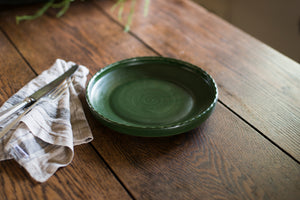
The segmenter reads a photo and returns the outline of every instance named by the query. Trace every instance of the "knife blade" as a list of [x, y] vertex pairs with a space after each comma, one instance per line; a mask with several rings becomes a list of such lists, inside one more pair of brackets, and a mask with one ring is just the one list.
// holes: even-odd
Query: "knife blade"
[[5, 119], [12, 114], [25, 107], [30, 105], [49, 93], [51, 91], [55, 88], [67, 78], [71, 76], [78, 68], [78, 65], [73, 65], [72, 67], [63, 74], [56, 79], [51, 82], [38, 90], [29, 96], [27, 97], [22, 101], [8, 109], [1, 112], [0, 113], [0, 121], [4, 120]]

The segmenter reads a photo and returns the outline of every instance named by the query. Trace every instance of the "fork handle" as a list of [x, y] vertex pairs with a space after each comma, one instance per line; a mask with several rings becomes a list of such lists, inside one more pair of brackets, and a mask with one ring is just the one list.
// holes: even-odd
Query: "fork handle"
[[0, 121], [2, 121], [14, 113], [23, 108], [27, 105], [31, 103], [32, 101], [33, 103], [33, 99], [29, 97], [26, 98], [21, 102], [15, 105], [8, 109], [1, 112], [0, 113]]
[[15, 119], [10, 123], [3, 128], [0, 132], [0, 139], [10, 131], [8, 130], [10, 130], [16, 126], [23, 116], [27, 114], [36, 104], [38, 102], [36, 102], [29, 107], [21, 114]]

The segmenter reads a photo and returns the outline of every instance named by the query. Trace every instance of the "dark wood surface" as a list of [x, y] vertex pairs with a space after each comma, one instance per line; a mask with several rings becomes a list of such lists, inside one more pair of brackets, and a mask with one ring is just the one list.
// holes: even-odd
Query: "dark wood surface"
[[[198, 128], [180, 135], [163, 138], [143, 138], [124, 135], [113, 131], [100, 124], [92, 117], [82, 95], [82, 102], [95, 139], [92, 143], [75, 147], [75, 158], [70, 165], [60, 169], [46, 182], [41, 184], [33, 181], [26, 172], [12, 160], [0, 162], [0, 196], [5, 199], [298, 199], [300, 195], [300, 65], [214, 15], [198, 5], [188, 0], [171, 0], [167, 1], [151, 0], [149, 15], [143, 18], [143, 1], [137, 1], [134, 20], [129, 34], [123, 31], [124, 25], [111, 10], [113, 1], [95, 1], [75, 2], [61, 19], [56, 19], [53, 10], [33, 21], [26, 21], [16, 26], [15, 16], [39, 8], [35, 5], [15, 8], [0, 12], [0, 101], [1, 105], [22, 86], [53, 64], [56, 58], [73, 61], [86, 66], [90, 69], [90, 77], [105, 66], [119, 60], [132, 57], [153, 55], [173, 57], [196, 64], [212, 75], [219, 87], [219, 99], [216, 109], [210, 118]], [[130, 2], [124, 8], [130, 7]]]
[[[140, 38], [160, 55], [173, 57], [186, 60], [200, 66], [211, 74], [217, 82], [220, 92], [219, 96], [220, 101], [231, 109], [242, 118], [257, 128], [261, 133], [280, 146], [297, 160], [300, 161], [300, 150], [299, 146], [300, 136], [300, 119], [299, 115], [300, 109], [300, 83], [300, 73], [299, 64], [286, 57], [222, 20], [190, 1], [177, 1], [170, 6], [168, 1], [153, 0], [150, 8], [149, 17], [145, 19], [143, 16], [143, 9], [136, 13], [138, 15], [132, 28], [135, 35]], [[110, 16], [116, 19], [118, 17], [110, 12], [111, 2], [107, 1], [105, 2], [110, 5], [104, 5], [101, 1], [97, 4], [104, 9]], [[142, 25], [145, 20], [147, 25]]]

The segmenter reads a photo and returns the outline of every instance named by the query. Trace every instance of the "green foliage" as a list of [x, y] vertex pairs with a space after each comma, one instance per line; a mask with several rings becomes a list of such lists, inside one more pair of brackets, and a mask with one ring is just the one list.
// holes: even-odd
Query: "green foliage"
[[[43, 7], [38, 10], [35, 14], [31, 15], [16, 16], [16, 23], [19, 25], [20, 21], [27, 20], [33, 20], [41, 16], [50, 8], [57, 8], [61, 10], [55, 16], [59, 18], [64, 15], [67, 11], [70, 6], [71, 2], [75, 0], [62, 0], [59, 2], [54, 1], [56, 0], [49, 0]], [[125, 32], [129, 31], [132, 21], [135, 9], [136, 0], [130, 0], [131, 1], [131, 5], [129, 13], [125, 27]], [[112, 8], [114, 11], [117, 7], [118, 9], [118, 17], [121, 22], [122, 19], [123, 12], [124, 10], [124, 2], [129, 0], [118, 0], [117, 1]], [[145, 1], [144, 10], [144, 16], [147, 16], [150, 2], [150, 0], [143, 0]]]
[[[125, 25], [125, 30], [127, 33], [130, 29], [130, 26], [132, 22], [134, 12], [135, 8], [136, 0], [131, 0], [131, 5], [128, 18], [127, 17], [127, 21]], [[118, 13], [118, 17], [120, 21], [122, 20], [122, 16], [124, 8], [124, 4], [126, 0], [117, 0], [117, 1], [112, 8], [112, 11], [119, 7]], [[149, 8], [150, 0], [143, 0], [145, 1], [144, 10], [144, 16], [147, 16]]]
[[63, 0], [59, 3], [55, 3], [55, 0], [51, 0], [48, 2], [40, 9], [34, 14], [33, 15], [29, 15], [17, 16], [16, 19], [17, 24], [19, 24], [20, 21], [27, 20], [32, 20], [37, 18], [41, 16], [50, 8], [61, 8], [61, 9], [57, 14], [57, 15], [55, 16], [60, 17], [67, 11], [69, 7], [71, 2], [75, 0]]

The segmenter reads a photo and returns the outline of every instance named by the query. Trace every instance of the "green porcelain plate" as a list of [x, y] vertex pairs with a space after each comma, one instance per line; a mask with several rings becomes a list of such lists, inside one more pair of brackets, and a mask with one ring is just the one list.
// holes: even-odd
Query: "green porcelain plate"
[[86, 91], [86, 98], [91, 111], [98, 120], [106, 126], [118, 132], [136, 136], [155, 137], [169, 136], [186, 132], [195, 128], [208, 118], [214, 109], [217, 100], [218, 92], [216, 84], [212, 77], [198, 67], [183, 61], [170, 58], [158, 57], [138, 57], [124, 60], [114, 63], [104, 68], [95, 74], [89, 82]]

